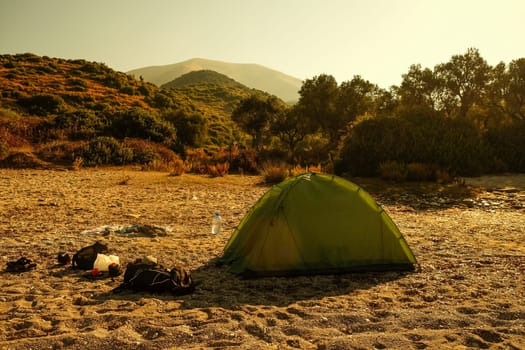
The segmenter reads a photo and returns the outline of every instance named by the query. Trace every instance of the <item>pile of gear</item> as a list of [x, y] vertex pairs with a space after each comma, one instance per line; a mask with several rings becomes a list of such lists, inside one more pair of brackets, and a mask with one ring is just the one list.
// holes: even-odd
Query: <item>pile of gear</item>
[[[166, 268], [158, 263], [156, 258], [148, 256], [127, 264], [124, 274], [124, 281], [112, 291], [118, 293], [127, 290], [137, 292], [142, 291], [160, 293], [167, 292], [177, 295], [181, 295], [190, 293], [194, 291], [195, 286], [190, 273], [186, 271], [183, 267], [177, 266], [170, 268]], [[108, 245], [97, 240], [94, 244], [82, 248], [75, 253], [72, 258], [66, 252], [59, 252], [57, 257], [58, 265], [65, 266], [71, 264], [71, 268], [88, 271], [91, 278], [114, 277], [121, 275], [121, 269], [119, 257], [115, 255], [104, 254], [108, 252]], [[37, 265], [25, 257], [7, 263], [6, 272], [24, 272], [35, 268]]]

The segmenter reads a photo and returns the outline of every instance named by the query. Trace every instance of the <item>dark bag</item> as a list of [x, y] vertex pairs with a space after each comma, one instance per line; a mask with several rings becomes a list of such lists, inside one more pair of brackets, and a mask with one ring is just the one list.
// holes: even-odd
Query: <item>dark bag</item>
[[31, 260], [24, 257], [22, 257], [15, 261], [13, 261], [7, 262], [6, 271], [9, 272], [23, 272], [28, 271], [36, 267], [36, 264], [31, 261]]
[[135, 262], [128, 265], [124, 275], [124, 282], [113, 291], [118, 293], [124, 289], [128, 289], [134, 291], [143, 291], [160, 293], [167, 292], [177, 295], [181, 295], [190, 293], [194, 291], [194, 284], [191, 275], [184, 269], [177, 266], [170, 270], [166, 269], [159, 265], [152, 263]]
[[98, 254], [98, 253], [107, 252], [108, 250], [107, 245], [97, 241], [97, 242], [90, 246], [85, 247], [80, 249], [77, 253], [74, 254], [72, 261], [72, 267], [79, 269], [88, 270], [93, 269], [93, 266]]

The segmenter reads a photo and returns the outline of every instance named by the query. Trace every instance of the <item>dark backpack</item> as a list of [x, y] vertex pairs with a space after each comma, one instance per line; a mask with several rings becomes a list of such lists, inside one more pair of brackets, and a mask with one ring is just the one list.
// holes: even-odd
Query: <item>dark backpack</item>
[[128, 289], [134, 291], [143, 291], [160, 293], [167, 292], [177, 295], [181, 295], [190, 293], [194, 291], [194, 284], [191, 276], [184, 268], [176, 266], [170, 270], [164, 268], [160, 265], [153, 263], [146, 263], [135, 261], [137, 262], [128, 264], [124, 276], [124, 282], [118, 287], [113, 290], [118, 293], [124, 289]]
[[79, 269], [88, 270], [93, 269], [93, 266], [98, 254], [98, 253], [107, 252], [108, 248], [107, 245], [98, 241], [90, 246], [85, 247], [80, 249], [77, 253], [74, 254], [72, 261], [72, 267]]

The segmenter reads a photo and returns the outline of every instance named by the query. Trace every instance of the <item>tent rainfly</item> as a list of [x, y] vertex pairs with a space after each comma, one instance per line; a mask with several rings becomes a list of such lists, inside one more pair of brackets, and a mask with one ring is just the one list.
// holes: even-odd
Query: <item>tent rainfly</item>
[[390, 217], [372, 197], [356, 184], [334, 175], [315, 173], [307, 173], [290, 178], [273, 187], [263, 195], [242, 220], [227, 243], [219, 262], [228, 265], [231, 272], [248, 276], [277, 276], [351, 272], [358, 271], [413, 270], [416, 263], [415, 257], [401, 233]]

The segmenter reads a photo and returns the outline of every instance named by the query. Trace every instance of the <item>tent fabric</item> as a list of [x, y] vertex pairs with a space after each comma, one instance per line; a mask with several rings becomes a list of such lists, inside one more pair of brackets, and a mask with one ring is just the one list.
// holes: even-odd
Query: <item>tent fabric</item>
[[229, 270], [234, 273], [248, 275], [294, 275], [359, 271], [398, 270], [413, 270], [417, 260], [399, 230], [389, 216], [374, 199], [356, 184], [334, 175], [315, 173], [307, 173], [288, 179], [273, 187], [263, 195], [242, 220], [225, 246], [220, 262], [229, 265]]

